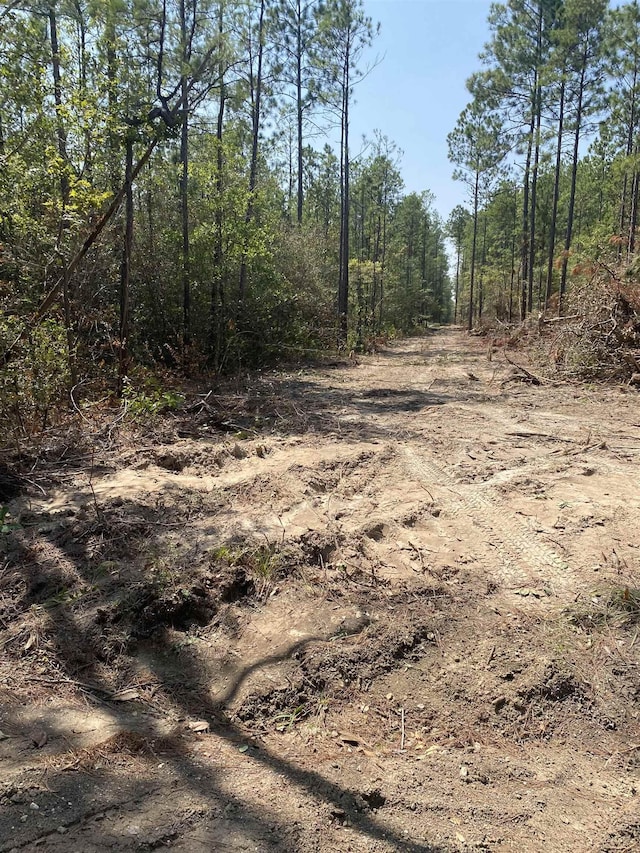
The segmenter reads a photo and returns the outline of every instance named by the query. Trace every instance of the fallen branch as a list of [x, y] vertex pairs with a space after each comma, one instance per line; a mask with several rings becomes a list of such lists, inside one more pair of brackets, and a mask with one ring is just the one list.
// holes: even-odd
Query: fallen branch
[[[535, 385], [539, 386], [543, 384], [541, 379], [511, 359], [504, 349], [503, 353], [505, 360], [517, 370], [521, 372], [526, 379], [528, 381]], [[504, 380], [503, 385], [507, 380]]]
[[581, 319], [581, 315], [570, 315], [566, 316], [557, 316], [548, 318], [540, 317], [540, 323], [544, 325], [564, 322]]

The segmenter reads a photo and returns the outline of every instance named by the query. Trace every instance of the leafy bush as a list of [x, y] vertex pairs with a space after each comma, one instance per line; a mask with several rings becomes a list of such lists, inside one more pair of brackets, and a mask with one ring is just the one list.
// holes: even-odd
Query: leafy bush
[[184, 401], [184, 397], [179, 393], [161, 388], [154, 379], [148, 379], [139, 390], [131, 380], [127, 379], [124, 384], [122, 395], [127, 404], [127, 411], [134, 420], [141, 420], [178, 409]]
[[[46, 319], [29, 332], [21, 344], [17, 355], [0, 370], [0, 425], [4, 438], [32, 435], [45, 429], [54, 419], [68, 393], [70, 385], [69, 356], [65, 327], [55, 319]], [[21, 328], [22, 321], [13, 316], [0, 317], [0, 351], [4, 352], [15, 340]]]

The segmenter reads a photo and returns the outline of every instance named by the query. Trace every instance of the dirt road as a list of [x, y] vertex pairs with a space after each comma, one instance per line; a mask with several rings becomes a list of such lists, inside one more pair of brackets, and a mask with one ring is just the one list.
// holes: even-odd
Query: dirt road
[[74, 459], [72, 453], [31, 475], [29, 493], [10, 506], [22, 525], [0, 545], [0, 731], [0, 851], [182, 850], [199, 851], [597, 851], [640, 851], [640, 526], [638, 393], [627, 389], [524, 383], [499, 352], [490, 360], [484, 343], [457, 330], [402, 342], [356, 363], [261, 374], [234, 388], [195, 397], [187, 409], [137, 438], [137, 444]]

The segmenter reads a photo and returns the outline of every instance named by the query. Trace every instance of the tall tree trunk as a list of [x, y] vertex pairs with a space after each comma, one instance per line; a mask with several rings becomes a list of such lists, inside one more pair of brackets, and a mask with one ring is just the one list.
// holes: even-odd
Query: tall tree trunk
[[583, 106], [584, 90], [584, 85], [587, 63], [586, 47], [582, 57], [582, 63], [578, 93], [578, 100], [576, 112], [571, 180], [567, 227], [566, 232], [560, 286], [559, 311], [562, 311], [562, 302], [566, 292], [566, 287], [569, 251], [571, 247], [574, 221], [577, 175]]
[[58, 153], [62, 161], [62, 165], [60, 181], [63, 211], [67, 206], [69, 197], [69, 180], [66, 172], [67, 162], [67, 136], [62, 116], [62, 94], [61, 79], [60, 56], [57, 29], [57, 22], [55, 4], [51, 4], [48, 12], [50, 32], [52, 67], [54, 86], [54, 99], [56, 119], [56, 132]]
[[520, 316], [523, 321], [526, 317], [528, 294], [529, 241], [530, 237], [529, 229], [530, 193], [530, 178], [534, 131], [535, 127], [535, 110], [532, 106], [531, 117], [523, 183], [522, 231], [521, 256], [521, 295]]
[[427, 245], [429, 224], [426, 215], [425, 217], [424, 228], [422, 236], [421, 267], [421, 315], [427, 315]]
[[548, 304], [552, 294], [553, 270], [556, 236], [561, 172], [565, 98], [565, 80], [563, 67], [560, 96], [558, 126], [553, 196], [549, 237], [549, 249], [545, 300], [545, 304]]
[[61, 246], [70, 192], [69, 180], [66, 169], [67, 163], [67, 136], [62, 117], [62, 94], [60, 58], [55, 5], [51, 4], [49, 8], [49, 18], [52, 66], [54, 85], [54, 100], [56, 115], [56, 132], [58, 153], [62, 162], [60, 178], [60, 188], [62, 208], [62, 213], [56, 243], [56, 249], [60, 256], [63, 264], [62, 277], [62, 291], [67, 347], [67, 357], [72, 389], [77, 384], [76, 367], [72, 312], [72, 294], [70, 290], [66, 259], [64, 259]]
[[[542, 309], [543, 303], [543, 285], [544, 273], [542, 262], [539, 266], [537, 288], [537, 310], [539, 313]], [[541, 245], [546, 246], [546, 227], [543, 223], [541, 238]]]
[[[87, 34], [84, 13], [80, 0], [74, 0], [74, 8], [77, 16], [79, 40], [78, 47], [78, 70], [80, 89], [80, 96], [83, 101], [87, 98], [87, 62], [86, 39]], [[91, 183], [93, 169], [93, 154], [91, 144], [91, 131], [89, 126], [85, 120], [84, 134], [85, 147], [84, 172]]]
[[458, 304], [459, 292], [460, 270], [461, 245], [458, 240], [456, 247], [457, 250], [456, 255], [456, 268], [455, 281], [454, 304], [454, 325], [458, 324], [457, 323]]
[[534, 159], [531, 179], [530, 224], [528, 271], [528, 291], [527, 308], [530, 313], [533, 309], [533, 291], [536, 245], [536, 217], [537, 191], [540, 147], [542, 101], [542, 93], [540, 83], [536, 88], [536, 118], [534, 152]]
[[[379, 333], [382, 331], [383, 309], [383, 303], [385, 291], [386, 258], [387, 252], [387, 206], [385, 197], [385, 206], [383, 214], [382, 241], [382, 247], [380, 268], [379, 281], [378, 316], [379, 316], [377, 329]], [[375, 310], [374, 312], [374, 327], [375, 325]]]
[[[638, 209], [640, 201], [640, 175], [637, 170], [634, 170], [632, 182], [631, 195], [631, 206], [628, 237], [628, 255], [635, 253], [636, 234], [638, 223]], [[636, 154], [638, 153], [636, 148]]]
[[[188, 112], [185, 106], [181, 131], [181, 155], [182, 171], [180, 183], [180, 199], [182, 234], [182, 279], [183, 301], [183, 345], [188, 346], [191, 341], [191, 293], [190, 270], [190, 245], [189, 222], [188, 187]], [[184, 85], [181, 91], [185, 92]]]
[[109, 173], [112, 192], [116, 193], [120, 185], [120, 168], [119, 164], [120, 152], [120, 142], [115, 128], [119, 123], [117, 113], [117, 93], [118, 89], [117, 70], [116, 33], [114, 15], [112, 4], [107, 4], [107, 8], [105, 24], [105, 32], [107, 63], [107, 85], [108, 125], [107, 137], [108, 139]]
[[542, 101], [542, 89], [540, 77], [540, 68], [542, 61], [543, 7], [543, 0], [538, 0], [538, 14], [536, 44], [536, 65], [534, 75], [534, 91], [533, 110], [535, 118], [534, 139], [534, 160], [531, 178], [530, 218], [528, 268], [527, 287], [527, 309], [530, 313], [533, 308], [533, 292], [536, 238], [536, 213], [538, 173], [540, 154]]
[[[365, 259], [365, 185], [363, 180], [361, 183], [360, 216], [358, 216], [356, 207], [355, 237], [358, 244], [358, 273], [356, 285], [357, 309], [356, 336], [356, 349], [361, 352], [364, 348], [364, 342], [363, 335], [365, 310], [366, 312], [364, 290], [362, 278], [362, 265]], [[360, 223], [358, 228], [358, 218]]]
[[481, 257], [481, 261], [479, 281], [478, 292], [478, 320], [481, 320], [483, 311], [484, 299], [484, 292], [483, 288], [486, 258], [486, 247], [487, 225], [487, 216], [485, 212], [483, 219], [483, 239]]
[[511, 270], [510, 277], [509, 300], [508, 318], [510, 323], [513, 322], [513, 304], [516, 269], [516, 238], [517, 216], [517, 187], [514, 190], [512, 228], [511, 255]]
[[180, 32], [182, 68], [180, 78], [180, 98], [182, 105], [182, 124], [180, 130], [180, 163], [181, 167], [180, 184], [180, 218], [182, 226], [182, 343], [187, 348], [191, 342], [191, 270], [189, 236], [189, 82], [187, 76], [187, 69], [191, 56], [191, 42], [196, 22], [196, 0], [193, 0], [191, 35], [187, 30], [187, 17], [186, 0], [180, 0]]
[[342, 184], [340, 263], [338, 298], [339, 330], [339, 346], [346, 346], [348, 335], [349, 262], [349, 222], [350, 200], [349, 193], [350, 181], [349, 142], [349, 111], [351, 47], [349, 34], [345, 50], [345, 57], [342, 72]]
[[222, 54], [222, 44], [224, 29], [224, 0], [218, 0], [218, 32], [220, 57], [218, 68], [220, 87], [216, 128], [216, 202], [214, 218], [214, 240], [212, 277], [209, 319], [209, 348], [215, 369], [219, 369], [222, 350], [222, 317], [225, 298], [223, 277], [224, 229], [224, 216], [223, 203], [224, 181], [223, 170], [224, 166], [223, 137], [224, 117], [226, 100], [225, 71]]
[[372, 259], [373, 263], [372, 280], [372, 284], [370, 298], [370, 327], [375, 335], [376, 330], [376, 325], [375, 320], [378, 295], [378, 270], [377, 266], [380, 258], [382, 230], [382, 218], [379, 209], [376, 216], [374, 246]]
[[292, 128], [288, 126], [287, 133], [288, 171], [288, 189], [286, 213], [286, 218], [289, 223], [292, 221], [293, 200], [294, 190], [294, 168], [293, 139]]
[[[634, 66], [631, 94], [630, 112], [627, 130], [626, 153], [627, 158], [630, 158], [633, 151], [636, 119], [636, 92], [638, 68]], [[625, 169], [621, 194], [620, 207], [620, 237], [624, 234], [625, 228], [627, 201], [628, 179], [627, 169]], [[622, 246], [620, 243], [618, 257], [621, 254]], [[629, 245], [629, 235], [627, 238], [627, 249]], [[634, 176], [636, 171], [634, 166]]]
[[297, 221], [300, 226], [303, 218], [303, 104], [302, 81], [302, 15], [301, 0], [296, 0], [297, 29], [296, 34], [297, 41], [296, 46], [296, 96], [297, 118]]
[[478, 212], [479, 206], [479, 183], [480, 175], [479, 170], [476, 170], [475, 178], [474, 193], [473, 227], [472, 246], [470, 274], [470, 288], [469, 299], [468, 322], [467, 328], [470, 332], [473, 327], [473, 306], [475, 275], [475, 267], [477, 243]]
[[133, 143], [130, 137], [127, 137], [126, 144], [125, 167], [125, 225], [123, 249], [120, 276], [120, 311], [119, 334], [120, 343], [118, 381], [118, 395], [122, 394], [124, 380], [128, 372], [129, 356], [129, 313], [131, 258], [133, 238], [133, 218], [134, 214], [133, 199]]
[[[254, 83], [252, 71], [252, 148], [250, 165], [249, 194], [244, 222], [247, 226], [251, 223], [254, 213], [254, 197], [257, 179], [258, 150], [261, 113], [262, 79], [262, 71], [264, 47], [264, 21], [266, 0], [261, 0], [260, 7], [258, 31], [258, 51], [257, 74]], [[244, 251], [241, 262], [239, 284], [239, 303], [243, 302], [246, 296], [246, 284], [247, 274], [246, 251]]]

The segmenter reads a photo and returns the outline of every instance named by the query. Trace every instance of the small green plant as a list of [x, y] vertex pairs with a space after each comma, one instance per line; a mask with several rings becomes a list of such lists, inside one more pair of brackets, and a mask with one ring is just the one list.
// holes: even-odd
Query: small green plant
[[309, 710], [306, 705], [301, 705], [289, 712], [284, 712], [277, 715], [274, 719], [275, 724], [278, 731], [282, 732], [290, 730], [301, 720], [309, 715]]
[[616, 590], [612, 598], [615, 604], [621, 609], [631, 614], [636, 618], [640, 617], [640, 589], [636, 589], [626, 586], [620, 590]]
[[178, 393], [161, 389], [152, 385], [148, 385], [139, 390], [128, 380], [123, 387], [123, 398], [126, 402], [129, 415], [135, 420], [139, 420], [161, 414], [168, 411], [173, 411], [179, 408], [184, 401], [184, 397]]
[[63, 605], [72, 605], [93, 590], [89, 587], [85, 587], [79, 590], [72, 590], [67, 587], [63, 587], [53, 594], [42, 603], [42, 607], [46, 610], [51, 610], [59, 607]]
[[268, 543], [254, 548], [232, 548], [228, 546], [220, 546], [211, 552], [211, 558], [213, 562], [224, 562], [231, 566], [242, 566], [253, 574], [257, 579], [268, 582], [276, 579], [282, 567], [282, 556], [276, 544]]
[[269, 544], [259, 547], [249, 554], [249, 563], [250, 567], [257, 577], [265, 581], [271, 581], [276, 578], [282, 565], [282, 561], [281, 556], [274, 544]]
[[21, 528], [18, 523], [9, 521], [9, 510], [7, 506], [0, 504], [0, 537], [7, 537], [11, 532]]
[[210, 554], [211, 560], [215, 562], [217, 561], [226, 562], [231, 565], [235, 564], [237, 558], [237, 554], [234, 554], [230, 548], [226, 546], [220, 546], [214, 549]]
[[575, 625], [588, 633], [612, 625], [620, 626], [631, 623], [636, 623], [640, 621], [640, 588], [635, 588], [627, 585], [621, 587], [617, 586], [595, 591], [586, 602], [573, 608], [570, 614], [570, 621]]

